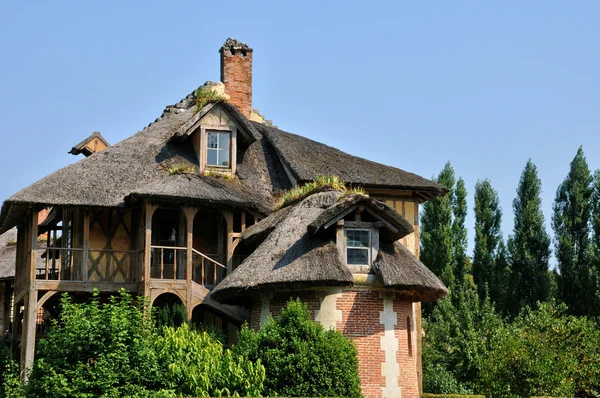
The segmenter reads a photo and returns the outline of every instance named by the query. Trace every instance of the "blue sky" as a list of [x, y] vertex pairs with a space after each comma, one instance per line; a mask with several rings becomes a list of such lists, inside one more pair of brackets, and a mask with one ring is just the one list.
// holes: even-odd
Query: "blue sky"
[[229, 35], [254, 47], [254, 106], [281, 128], [329, 144], [350, 153], [430, 177], [439, 172], [448, 159], [466, 182], [470, 193], [468, 224], [471, 250], [473, 234], [473, 191], [476, 180], [489, 178], [501, 197], [505, 238], [512, 230], [512, 202], [520, 175], [528, 157], [537, 164], [543, 184], [545, 213], [549, 232], [552, 200], [578, 148], [582, 144], [592, 170], [600, 167], [600, 3], [595, 1], [415, 2], [246, 2], [159, 2], [155, 1], [101, 2], [0, 2], [0, 107], [3, 121], [0, 130], [1, 200], [77, 158], [67, 154], [70, 147], [97, 129], [113, 144], [133, 134], [160, 115], [165, 106], [174, 103], [208, 80], [219, 80], [218, 49]]

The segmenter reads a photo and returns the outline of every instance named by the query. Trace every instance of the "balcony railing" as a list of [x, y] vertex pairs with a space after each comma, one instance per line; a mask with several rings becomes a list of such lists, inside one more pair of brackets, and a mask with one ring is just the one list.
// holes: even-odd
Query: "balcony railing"
[[186, 272], [186, 262], [187, 248], [185, 247], [157, 246], [151, 246], [150, 277], [158, 279], [169, 279], [173, 280], [180, 279], [186, 279], [185, 270]]
[[89, 249], [87, 261], [83, 270], [81, 266], [85, 250], [81, 248], [68, 248], [46, 247], [37, 250], [42, 251], [41, 259], [37, 262], [36, 273], [36, 280], [87, 281], [130, 283], [133, 279], [133, 259], [137, 252], [130, 250]]
[[192, 248], [193, 256], [193, 281], [204, 286], [208, 289], [211, 290], [225, 278], [227, 270], [227, 267], [209, 256], [202, 253]]

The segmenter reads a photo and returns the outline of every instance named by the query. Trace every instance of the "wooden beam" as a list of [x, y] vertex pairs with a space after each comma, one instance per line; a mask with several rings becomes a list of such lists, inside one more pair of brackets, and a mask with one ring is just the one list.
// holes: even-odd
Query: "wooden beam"
[[117, 292], [121, 289], [125, 289], [129, 291], [136, 292], [137, 283], [123, 283], [101, 282], [62, 281], [56, 280], [38, 280], [34, 286], [39, 290], [54, 290], [61, 291], [84, 292], [91, 292], [96, 288], [101, 292]]
[[233, 265], [232, 263], [234, 247], [233, 224], [233, 213], [230, 211], [224, 211], [224, 214], [226, 222], [226, 234], [227, 238], [226, 241], [226, 256], [227, 276], [233, 271]]
[[81, 266], [82, 278], [83, 282], [87, 282], [88, 278], [88, 270], [89, 248], [89, 238], [90, 216], [90, 210], [87, 208], [83, 210], [83, 249]]

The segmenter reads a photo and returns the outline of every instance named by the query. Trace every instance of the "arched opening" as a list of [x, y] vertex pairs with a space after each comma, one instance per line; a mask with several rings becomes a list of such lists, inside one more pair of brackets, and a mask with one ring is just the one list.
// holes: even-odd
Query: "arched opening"
[[161, 207], [154, 212], [152, 219], [151, 262], [150, 277], [162, 279], [185, 279], [185, 257], [187, 248], [186, 241], [186, 226], [185, 217], [181, 209]]
[[193, 279], [195, 282], [208, 287], [215, 286], [226, 276], [226, 249], [227, 245], [226, 238], [227, 225], [224, 217], [222, 213], [216, 209], [208, 207], [202, 207], [196, 213], [193, 224]]
[[184, 304], [180, 297], [173, 293], [163, 293], [157, 297], [152, 304], [155, 318], [158, 327], [167, 326], [172, 326], [176, 327], [180, 326], [187, 321], [187, 312]]

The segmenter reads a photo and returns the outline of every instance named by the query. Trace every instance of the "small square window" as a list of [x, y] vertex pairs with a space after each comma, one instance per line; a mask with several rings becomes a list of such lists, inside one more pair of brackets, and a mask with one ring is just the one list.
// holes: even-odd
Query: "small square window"
[[371, 231], [368, 229], [345, 229], [346, 245], [346, 259], [348, 265], [370, 265]]
[[207, 131], [206, 166], [230, 168], [231, 160], [230, 154], [231, 144], [231, 132], [213, 131]]

